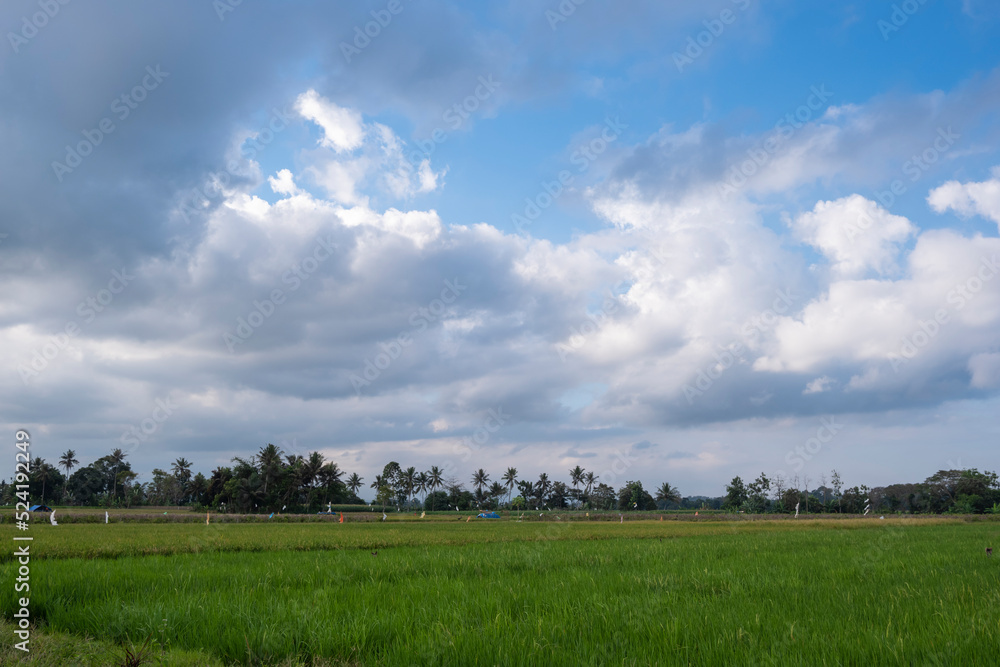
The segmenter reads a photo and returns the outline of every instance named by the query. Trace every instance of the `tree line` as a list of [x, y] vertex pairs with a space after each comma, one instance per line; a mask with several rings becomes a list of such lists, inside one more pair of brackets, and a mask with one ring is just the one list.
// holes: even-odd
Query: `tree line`
[[825, 476], [821, 477], [819, 486], [809, 492], [809, 480], [796, 477], [789, 480], [780, 475], [769, 478], [763, 473], [753, 481], [746, 484], [738, 475], [726, 486], [726, 494], [718, 505], [723, 509], [751, 513], [789, 513], [793, 512], [861, 514], [874, 512], [885, 513], [977, 514], [988, 513], [1000, 514], [1000, 480], [995, 472], [973, 469], [941, 470], [919, 483], [899, 483], [881, 487], [856, 486], [845, 488], [840, 474], [833, 469], [828, 485]]
[[[366, 486], [374, 492], [373, 507], [402, 509], [449, 510], [528, 510], [579, 509], [637, 511], [673, 509], [713, 509], [749, 513], [837, 513], [860, 514], [868, 512], [943, 513], [1000, 513], [1000, 482], [996, 473], [973, 470], [940, 470], [923, 482], [870, 488], [863, 485], [845, 488], [839, 472], [833, 471], [828, 485], [824, 475], [818, 487], [808, 491], [809, 479], [759, 476], [749, 483], [736, 476], [726, 487], [726, 495], [714, 498], [701, 496], [682, 497], [678, 489], [665, 481], [652, 494], [638, 481], [629, 481], [616, 489], [579, 465], [568, 471], [568, 484], [541, 473], [536, 480], [523, 479], [516, 468], [510, 466], [496, 478], [481, 468], [473, 472], [467, 484], [435, 466], [424, 472], [392, 461]], [[317, 451], [305, 456], [284, 453], [281, 448], [268, 443], [250, 457], [233, 457], [230, 465], [217, 467], [208, 475], [192, 472], [192, 463], [183, 457], [176, 459], [168, 470], [153, 469], [151, 482], [140, 482], [121, 448], [81, 468], [73, 450], [67, 450], [55, 465], [39, 458], [33, 459], [29, 479], [31, 501], [83, 506], [128, 507], [173, 505], [240, 513], [281, 511], [292, 512], [317, 512], [336, 505], [366, 505], [357, 493], [366, 485], [357, 473], [349, 474]], [[15, 487], [5, 480], [0, 483], [0, 503], [13, 504]]]

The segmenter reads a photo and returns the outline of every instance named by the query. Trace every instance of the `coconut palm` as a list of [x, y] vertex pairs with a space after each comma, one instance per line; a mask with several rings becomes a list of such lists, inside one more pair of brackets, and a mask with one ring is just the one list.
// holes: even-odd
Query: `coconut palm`
[[304, 463], [303, 483], [313, 489], [319, 479], [322, 468], [325, 464], [325, 460], [322, 454], [315, 450]]
[[668, 482], [665, 482], [657, 489], [655, 499], [658, 501], [662, 501], [666, 503], [680, 503], [681, 498], [679, 491], [676, 487], [672, 487]]
[[117, 488], [117, 476], [119, 467], [125, 462], [126, 454], [122, 449], [116, 447], [111, 454], [110, 457], [115, 466], [113, 485], [113, 491], [112, 498], [116, 498]]
[[266, 446], [261, 448], [257, 456], [257, 460], [263, 482], [263, 493], [266, 497], [268, 484], [272, 481], [277, 478], [281, 465], [282, 450], [269, 442]]
[[73, 467], [75, 467], [79, 462], [75, 457], [75, 451], [69, 448], [62, 456], [59, 461], [59, 465], [65, 469], [67, 478], [68, 478]]
[[501, 479], [505, 484], [507, 490], [508, 504], [510, 501], [510, 496], [515, 485], [516, 485], [518, 472], [516, 468], [509, 467], [503, 475]]
[[599, 477], [592, 472], [587, 472], [583, 479], [586, 485], [584, 491], [584, 495], [589, 495]]
[[535, 484], [535, 494], [539, 502], [542, 503], [546, 496], [551, 485], [547, 473], [541, 473], [538, 480]]
[[444, 483], [443, 476], [443, 472], [438, 466], [434, 466], [427, 472], [428, 482], [428, 487], [432, 492], [442, 487]]
[[499, 505], [499, 499], [504, 495], [505, 491], [505, 486], [499, 482], [493, 482], [491, 486], [489, 487], [488, 494], [491, 500]]
[[426, 493], [429, 487], [429, 479], [427, 473], [423, 472], [418, 472], [415, 477], [415, 491], [419, 494], [424, 494], [426, 500]]
[[581, 466], [578, 465], [569, 471], [572, 486], [577, 489], [585, 475], [585, 470]]
[[472, 481], [477, 490], [481, 492], [483, 486], [486, 486], [490, 481], [489, 475], [481, 468], [473, 474]]
[[351, 473], [346, 483], [349, 489], [356, 495], [358, 491], [362, 486], [363, 478], [356, 473]]

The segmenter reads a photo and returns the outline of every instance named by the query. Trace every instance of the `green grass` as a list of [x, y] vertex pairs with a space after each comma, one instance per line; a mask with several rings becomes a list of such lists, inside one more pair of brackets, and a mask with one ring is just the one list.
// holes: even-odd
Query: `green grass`
[[[1000, 558], [986, 559], [984, 546], [1000, 546], [1000, 522], [894, 521], [687, 523], [675, 522], [526, 524], [496, 522], [393, 525], [223, 525], [190, 554], [194, 524], [33, 527], [32, 612], [45, 638], [52, 632], [96, 637], [117, 646], [153, 635], [158, 651], [180, 649], [230, 664], [295, 664], [319, 656], [333, 664], [792, 664], [815, 665], [894, 664], [940, 665], [993, 664], [1000, 653]], [[6, 562], [1, 603], [5, 615], [12, 613], [12, 563]]]

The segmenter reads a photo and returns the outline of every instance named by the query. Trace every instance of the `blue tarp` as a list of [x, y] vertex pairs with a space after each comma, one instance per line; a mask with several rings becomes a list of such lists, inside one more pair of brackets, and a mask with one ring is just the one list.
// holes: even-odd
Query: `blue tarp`
[[477, 514], [478, 518], [486, 518], [497, 519], [501, 518], [500, 515], [494, 512], [490, 512], [488, 513], [483, 513]]
[[44, 505], [35, 505], [30, 507], [30, 511], [34, 511], [51, 512], [52, 509]]

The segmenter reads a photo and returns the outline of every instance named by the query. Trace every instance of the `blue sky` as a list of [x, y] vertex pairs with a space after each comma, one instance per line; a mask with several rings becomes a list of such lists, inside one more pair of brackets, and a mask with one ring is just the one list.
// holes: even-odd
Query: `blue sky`
[[[438, 464], [464, 482], [476, 467], [556, 476], [580, 464], [609, 483], [670, 481], [684, 493], [717, 495], [734, 475], [778, 474], [814, 485], [836, 467], [849, 484], [914, 481], [951, 466], [997, 469], [995, 412], [1000, 381], [1000, 279], [994, 279], [1000, 219], [1000, 7], [981, 0], [826, 4], [716, 0], [695, 4], [643, 2], [367, 3], [69, 3], [47, 17], [38, 2], [11, 0], [0, 11], [6, 42], [0, 52], [0, 165], [1, 349], [9, 375], [0, 388], [2, 422], [34, 430], [36, 453], [51, 461], [71, 447], [85, 463], [122, 446], [142, 475], [185, 455], [204, 473], [270, 441], [295, 454], [317, 450], [370, 480], [389, 459], [423, 469]], [[348, 47], [366, 26], [374, 37]]]

